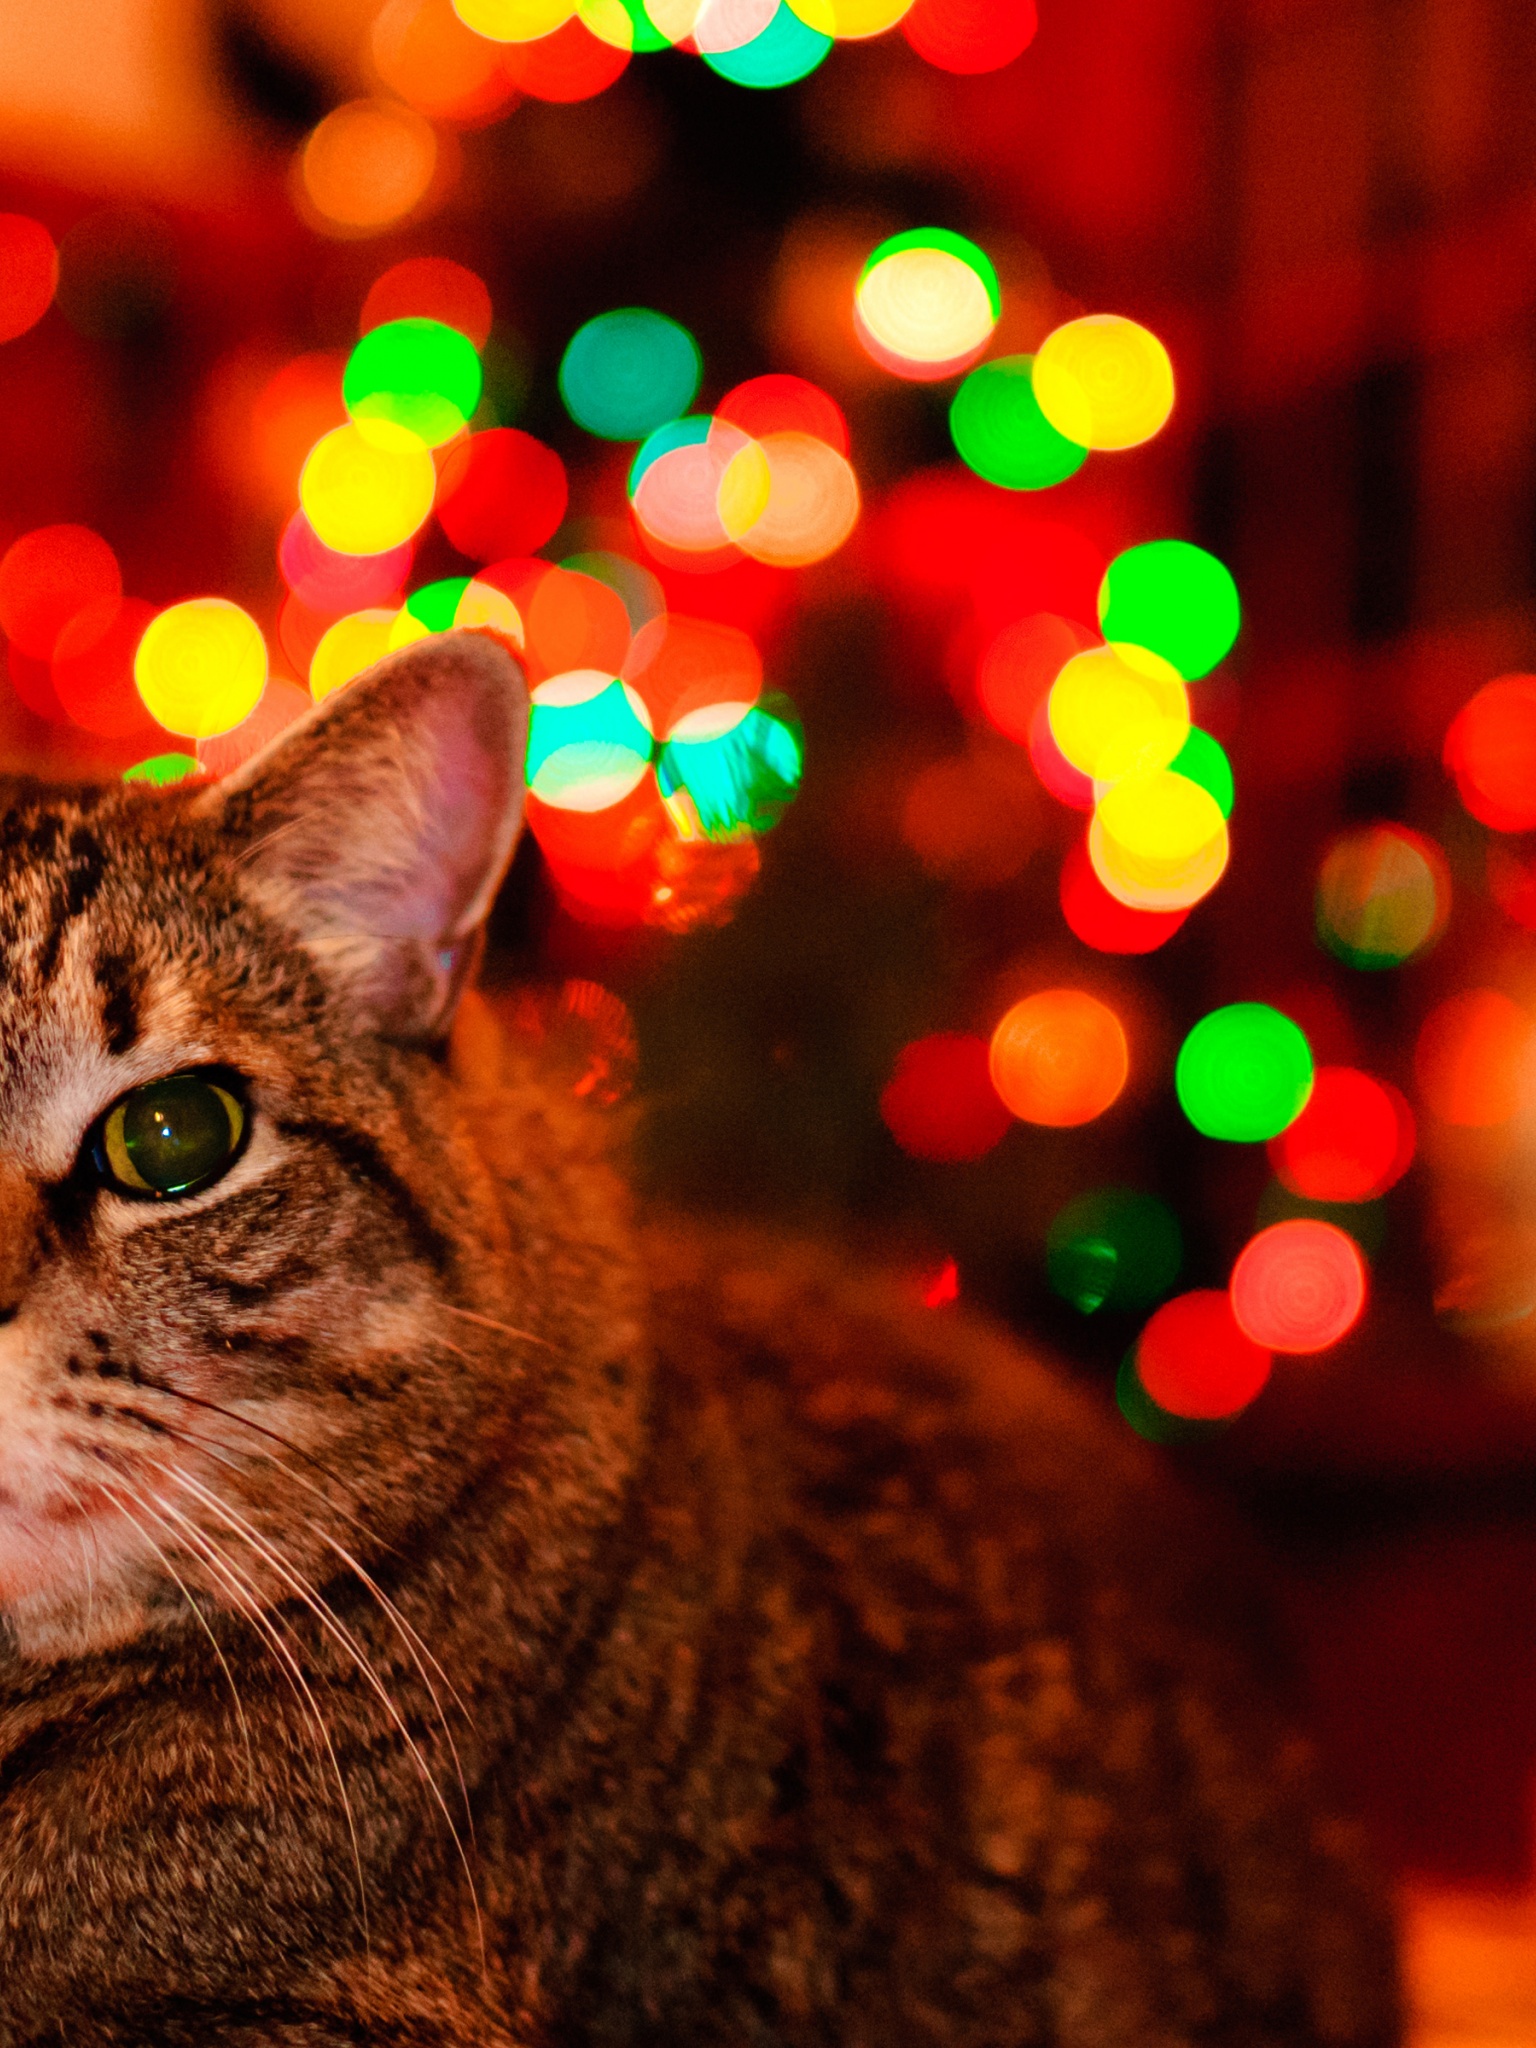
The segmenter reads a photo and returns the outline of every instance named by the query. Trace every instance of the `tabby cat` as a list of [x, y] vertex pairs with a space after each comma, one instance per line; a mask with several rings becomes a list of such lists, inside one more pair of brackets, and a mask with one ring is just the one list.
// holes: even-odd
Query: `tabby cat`
[[632, 1220], [589, 1113], [465, 989], [518, 826], [527, 704], [515, 660], [491, 635], [452, 634], [394, 655], [218, 786], [4, 789], [0, 861], [0, 2043], [518, 2048], [645, 2043], [667, 2048], [1174, 2048], [1174, 2044], [1386, 2044], [1397, 2038], [1391, 1936], [1346, 1834], [1314, 1806], [1304, 1751], [1262, 1702], [1206, 1552], [1143, 1458], [998, 1333], [919, 1313], [830, 1253], [706, 1225]]

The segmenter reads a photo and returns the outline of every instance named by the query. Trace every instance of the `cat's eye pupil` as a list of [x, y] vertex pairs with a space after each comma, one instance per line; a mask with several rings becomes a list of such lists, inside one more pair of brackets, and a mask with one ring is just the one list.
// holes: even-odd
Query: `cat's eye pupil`
[[234, 1155], [243, 1131], [244, 1111], [236, 1095], [205, 1076], [193, 1074], [170, 1077], [135, 1090], [109, 1113], [104, 1132], [104, 1149], [109, 1173], [121, 1188], [138, 1193], [170, 1195], [189, 1192], [213, 1178]]

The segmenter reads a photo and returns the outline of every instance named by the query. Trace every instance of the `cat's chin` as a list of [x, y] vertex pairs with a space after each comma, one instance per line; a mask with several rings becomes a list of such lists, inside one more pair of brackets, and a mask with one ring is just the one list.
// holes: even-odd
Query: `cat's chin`
[[135, 1546], [118, 1518], [93, 1514], [89, 1509], [62, 1513], [57, 1517], [24, 1514], [8, 1503], [0, 1502], [0, 1620], [18, 1656], [46, 1663], [117, 1648], [144, 1634], [151, 1616], [139, 1586]]

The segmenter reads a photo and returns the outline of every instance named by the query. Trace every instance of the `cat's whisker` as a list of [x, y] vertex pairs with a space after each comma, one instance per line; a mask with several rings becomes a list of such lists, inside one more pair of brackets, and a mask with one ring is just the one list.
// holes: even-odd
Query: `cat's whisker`
[[128, 1491], [164, 1528], [167, 1517], [184, 1529], [193, 1549], [230, 1590], [237, 1606], [269, 1647], [318, 1734], [336, 1781], [350, 1839], [358, 1889], [359, 1915], [365, 1950], [371, 1957], [371, 1943], [364, 1872], [354, 1814], [334, 1742], [300, 1664], [283, 1639], [270, 1613], [263, 1607], [259, 1587], [196, 1524], [158, 1494], [152, 1495], [154, 1506], [132, 1487]]
[[237, 1423], [264, 1437], [308, 1463], [335, 1485], [356, 1499], [360, 1490], [311, 1453], [269, 1427], [217, 1402], [192, 1394], [168, 1381], [152, 1378], [140, 1370], [136, 1384]]
[[549, 1340], [478, 1312], [469, 1310], [447, 1302], [438, 1302], [433, 1304], [445, 1312], [491, 1330], [531, 1343], [547, 1350], [553, 1351], [559, 1348]]
[[103, 1484], [102, 1490], [112, 1504], [124, 1517], [148, 1546], [180, 1591], [187, 1606], [207, 1637], [230, 1689], [246, 1755], [249, 1785], [254, 1800], [257, 1792], [253, 1745], [241, 1694], [224, 1652], [209, 1622], [188, 1586], [177, 1571], [169, 1556], [110, 1485]]
[[473, 1870], [462, 1840], [444, 1796], [394, 1700], [356, 1640], [315, 1589], [241, 1514], [189, 1475], [151, 1459], [156, 1468], [214, 1512], [276, 1572], [341, 1647], [345, 1649], [390, 1716], [422, 1780], [443, 1817], [468, 1882], [482, 1964], [486, 1959], [483, 1924]]

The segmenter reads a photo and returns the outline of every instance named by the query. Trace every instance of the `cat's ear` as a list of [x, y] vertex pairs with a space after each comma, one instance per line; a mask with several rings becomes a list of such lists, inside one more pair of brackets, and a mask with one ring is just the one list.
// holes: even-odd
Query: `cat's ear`
[[511, 858], [522, 819], [528, 700], [522, 669], [503, 641], [483, 631], [462, 631], [418, 641], [384, 660], [324, 702], [199, 801], [234, 841], [243, 888], [299, 937], [330, 980], [343, 986], [377, 1031], [392, 1038], [420, 1042], [442, 1036], [479, 950], [479, 930]]

